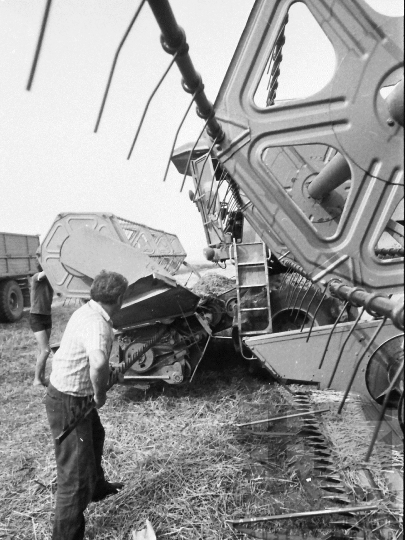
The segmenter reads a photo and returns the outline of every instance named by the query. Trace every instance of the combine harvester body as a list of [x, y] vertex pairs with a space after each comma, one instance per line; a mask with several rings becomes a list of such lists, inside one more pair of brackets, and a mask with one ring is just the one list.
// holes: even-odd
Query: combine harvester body
[[[219, 264], [232, 261], [236, 276], [234, 328], [240, 348], [248, 356], [259, 360], [277, 379], [317, 385], [320, 389], [351, 390], [382, 404], [395, 375], [403, 366], [403, 265], [404, 261], [403, 172], [403, 17], [390, 17], [378, 13], [362, 0], [350, 2], [303, 2], [334, 49], [335, 70], [328, 84], [311, 96], [277, 101], [277, 89], [283, 70], [283, 49], [288, 43], [288, 19], [296, 5], [290, 0], [256, 0], [214, 105], [216, 125], [207, 130], [210, 138], [177, 149], [171, 158], [179, 172], [193, 177], [194, 189], [189, 196], [200, 212], [207, 239], [206, 258]], [[403, 374], [391, 390], [389, 404], [399, 410], [400, 421], [403, 426]], [[266, 99], [258, 96], [264, 80], [267, 86]]]

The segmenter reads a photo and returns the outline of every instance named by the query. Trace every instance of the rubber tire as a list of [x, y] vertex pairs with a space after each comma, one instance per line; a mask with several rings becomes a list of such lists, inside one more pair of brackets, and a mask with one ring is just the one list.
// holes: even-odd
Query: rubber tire
[[14, 322], [18, 320], [22, 317], [24, 305], [24, 301], [22, 292], [17, 282], [13, 280], [5, 280], [0, 282], [0, 322]]
[[[305, 326], [307, 328], [314, 318], [316, 310], [322, 297], [320, 290], [311, 302], [316, 289], [312, 285], [310, 290], [306, 295], [296, 322], [294, 323], [295, 316], [300, 305], [306, 290], [301, 290], [297, 296], [297, 291], [292, 291], [293, 285], [287, 284], [281, 291], [277, 290], [271, 291], [270, 296], [271, 309], [274, 333], [297, 329], [301, 328], [301, 322], [298, 324], [300, 320], [302, 321], [310, 304], [307, 316], [308, 321]], [[339, 305], [333, 298], [325, 298], [316, 315], [314, 326], [319, 326], [333, 324], [339, 313]], [[291, 309], [295, 302], [295, 310], [291, 316]], [[291, 324], [287, 323], [290, 319]]]

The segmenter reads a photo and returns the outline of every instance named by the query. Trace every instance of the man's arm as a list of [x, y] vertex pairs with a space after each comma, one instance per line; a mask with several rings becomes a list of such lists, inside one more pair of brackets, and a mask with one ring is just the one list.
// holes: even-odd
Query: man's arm
[[90, 376], [91, 381], [94, 391], [94, 397], [97, 408], [101, 408], [105, 404], [106, 398], [107, 385], [109, 380], [109, 371], [110, 373], [109, 363], [103, 351], [97, 349], [89, 352]]

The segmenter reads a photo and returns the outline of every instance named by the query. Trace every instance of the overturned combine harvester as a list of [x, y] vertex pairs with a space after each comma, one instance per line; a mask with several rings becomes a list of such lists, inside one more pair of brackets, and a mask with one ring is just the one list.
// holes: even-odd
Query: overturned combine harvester
[[[171, 159], [181, 174], [193, 176], [194, 190], [189, 194], [201, 214], [208, 243], [206, 258], [219, 263], [233, 260], [237, 282], [234, 325], [241, 350], [247, 348], [276, 378], [314, 384], [323, 389], [329, 388], [371, 396], [376, 403], [396, 408], [403, 427], [403, 337], [404, 319], [403, 286], [404, 240], [403, 201], [403, 56], [401, 33], [403, 18], [380, 15], [364, 1], [342, 3], [306, 1], [306, 6], [334, 48], [337, 67], [329, 83], [317, 93], [305, 98], [277, 100], [277, 86], [283, 70], [283, 48], [288, 41], [288, 19], [295, 6], [290, 0], [257, 0], [213, 107], [197, 111], [207, 122], [208, 141], [183, 146], [175, 151]], [[184, 47], [182, 31], [157, 16], [166, 50], [174, 53]], [[190, 93], [198, 88], [199, 78], [185, 62], [177, 61]], [[267, 82], [267, 99], [259, 99], [258, 88]]]
[[129, 285], [122, 308], [113, 320], [118, 346], [118, 370], [127, 371], [127, 376], [146, 387], [152, 382], [162, 380], [169, 384], [178, 384], [191, 376], [204, 352], [204, 346], [211, 329], [203, 307], [197, 310], [200, 298], [188, 289], [176, 283], [172, 276], [181, 267], [186, 255], [176, 235], [170, 234], [105, 213], [67, 213], [58, 215], [41, 245], [41, 263], [56, 293], [62, 297], [83, 300], [89, 299], [91, 284], [94, 278], [102, 269], [120, 272], [128, 279]]

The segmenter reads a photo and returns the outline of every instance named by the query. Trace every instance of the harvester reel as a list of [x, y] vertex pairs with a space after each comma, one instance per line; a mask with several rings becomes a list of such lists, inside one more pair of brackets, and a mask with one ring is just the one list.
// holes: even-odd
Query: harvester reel
[[[390, 338], [380, 345], [374, 352], [368, 362], [365, 377], [367, 389], [371, 396], [377, 403], [382, 404], [392, 380], [404, 359], [404, 351], [403, 347], [404, 339], [403, 333]], [[390, 407], [397, 407], [404, 388], [402, 375], [392, 391], [389, 403]]]
[[[403, 129], [400, 119], [393, 121], [387, 101], [381, 95], [381, 88], [399, 84], [403, 76], [402, 18], [385, 16], [376, 12], [363, 0], [354, 0], [347, 2], [303, 0], [334, 48], [337, 66], [331, 81], [322, 90], [308, 97], [276, 102], [269, 106], [260, 106], [255, 101], [256, 92], [268, 65], [287, 13], [293, 4], [293, 0], [259, 0], [255, 5], [214, 106], [226, 137], [215, 149], [215, 156], [250, 200], [267, 225], [261, 229], [263, 241], [280, 257], [277, 247], [282, 241], [314, 281], [336, 278], [348, 280], [354, 285], [389, 293], [402, 290], [403, 276], [402, 260], [394, 259], [382, 262], [375, 254], [375, 248], [384, 232], [388, 229], [394, 213], [403, 198]], [[326, 155], [329, 149], [339, 153], [346, 161], [351, 174], [350, 188], [345, 195], [344, 204], [327, 196], [319, 203], [310, 201], [302, 190], [292, 192], [292, 180], [307, 163], [317, 173], [330, 163]], [[284, 152], [298, 154], [297, 173], [286, 178]], [[311, 158], [311, 148], [316, 154], [322, 145], [326, 153], [323, 161], [317, 156]], [[303, 170], [301, 174], [311, 180], [310, 172]], [[333, 221], [337, 231], [330, 235]], [[279, 66], [283, 73], [283, 60]]]

